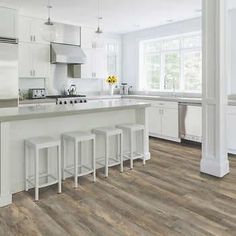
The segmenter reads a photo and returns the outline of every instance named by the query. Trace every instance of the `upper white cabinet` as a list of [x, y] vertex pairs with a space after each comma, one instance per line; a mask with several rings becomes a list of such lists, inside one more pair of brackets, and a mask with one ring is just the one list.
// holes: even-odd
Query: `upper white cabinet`
[[44, 21], [40, 19], [27, 17], [23, 16], [20, 16], [19, 19], [19, 41], [22, 42], [41, 43], [45, 44], [49, 44], [43, 37], [44, 23], [45, 23]]
[[17, 12], [16, 10], [2, 7], [0, 7], [0, 18], [1, 16], [0, 23], [0, 37], [11, 38], [16, 38], [18, 37], [17, 24]]
[[81, 32], [81, 47], [84, 48], [96, 48], [101, 45], [97, 45], [97, 35], [93, 29], [85, 27], [82, 27]]
[[46, 78], [49, 76], [50, 62], [50, 49], [49, 45], [42, 44], [26, 43], [20, 43], [19, 46], [19, 77], [24, 78]]
[[106, 46], [104, 38], [100, 38], [100, 40], [98, 40], [97, 36], [94, 31], [94, 29], [88, 28], [82, 28], [81, 31], [81, 46], [86, 55], [87, 59], [86, 63], [85, 64], [81, 66], [81, 77], [84, 78], [90, 78], [105, 79], [107, 76], [107, 57]]
[[80, 47], [81, 41], [81, 27], [76, 26], [72, 25], [57, 23], [55, 23], [55, 29], [56, 33], [55, 40], [52, 41], [56, 43], [61, 43], [75, 45], [79, 45]]
[[107, 75], [107, 65], [106, 52], [102, 49], [83, 48], [84, 53], [85, 52], [87, 58], [85, 64], [81, 65], [81, 77], [84, 78], [95, 78], [102, 79], [106, 77]]

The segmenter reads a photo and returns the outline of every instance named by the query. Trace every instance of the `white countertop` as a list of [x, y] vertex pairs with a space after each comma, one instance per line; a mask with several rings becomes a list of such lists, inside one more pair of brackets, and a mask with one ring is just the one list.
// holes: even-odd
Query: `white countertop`
[[[202, 103], [202, 99], [201, 98], [187, 97], [182, 97], [168, 96], [170, 97], [151, 95], [143, 95], [139, 94], [141, 95], [124, 95], [126, 96], [118, 95], [112, 95], [114, 96], [106, 95], [101, 95], [87, 96], [87, 99], [90, 100], [100, 100], [119, 99], [123, 98], [130, 99], [140, 99], [147, 100], [166, 101], [170, 101], [184, 103], [189, 103], [200, 104]], [[48, 99], [29, 100], [20, 101], [20, 105], [31, 104], [46, 104], [48, 103], [55, 104], [55, 99], [51, 99], [47, 98]], [[228, 105], [232, 106], [236, 106], [236, 99], [234, 99], [230, 98], [228, 101]]]
[[201, 98], [197, 98], [183, 97], [170, 97], [160, 96], [144, 95], [126, 95], [128, 96], [123, 96], [123, 98], [127, 98], [140, 99], [148, 100], [165, 101], [181, 102], [188, 103], [192, 103], [201, 104], [202, 100]]
[[89, 113], [101, 112], [105, 111], [122, 110], [129, 109], [142, 108], [150, 106], [150, 104], [143, 102], [139, 102], [134, 100], [124, 99], [117, 100], [111, 100], [91, 101], [87, 103], [72, 105], [56, 105], [52, 104], [44, 105], [46, 104], [41, 105], [39, 104], [33, 105], [23, 106], [16, 108], [2, 108], [0, 114], [0, 122], [9, 121], [35, 119], [50, 117], [62, 116], [82, 114]]

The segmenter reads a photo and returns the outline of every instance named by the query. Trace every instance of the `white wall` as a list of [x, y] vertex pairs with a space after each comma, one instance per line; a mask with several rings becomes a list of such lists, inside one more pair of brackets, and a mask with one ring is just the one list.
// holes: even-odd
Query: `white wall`
[[201, 30], [201, 18], [196, 18], [194, 19], [188, 20], [174, 23], [153, 28], [148, 29], [127, 34], [123, 35], [123, 54], [122, 52], [123, 58], [123, 82], [126, 82], [133, 86], [134, 90], [138, 90], [139, 72], [139, 45], [140, 41], [145, 40], [156, 38], [168, 37], [169, 36], [187, 33], [199, 31]]
[[230, 61], [228, 69], [229, 81], [228, 86], [228, 90], [229, 94], [236, 94], [236, 33], [235, 29], [236, 19], [236, 9], [231, 9], [233, 10], [229, 10], [229, 20], [228, 35], [229, 43], [230, 47], [228, 48], [229, 52]]

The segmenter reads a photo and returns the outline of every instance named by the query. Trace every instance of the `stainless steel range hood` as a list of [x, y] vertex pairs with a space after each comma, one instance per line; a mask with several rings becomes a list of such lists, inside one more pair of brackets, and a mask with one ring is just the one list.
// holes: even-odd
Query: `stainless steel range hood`
[[73, 45], [57, 43], [51, 43], [51, 63], [54, 64], [73, 64], [71, 65], [85, 64], [86, 62], [86, 56], [81, 47], [77, 45]]

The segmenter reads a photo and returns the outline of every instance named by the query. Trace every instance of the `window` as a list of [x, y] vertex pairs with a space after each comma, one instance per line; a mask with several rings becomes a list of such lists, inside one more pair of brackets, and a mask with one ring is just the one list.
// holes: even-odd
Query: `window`
[[143, 90], [153, 91], [182, 92], [201, 92], [202, 76], [202, 67], [201, 44], [201, 35], [197, 33], [190, 35], [184, 35], [161, 40], [159, 39], [140, 42], [140, 89]]

